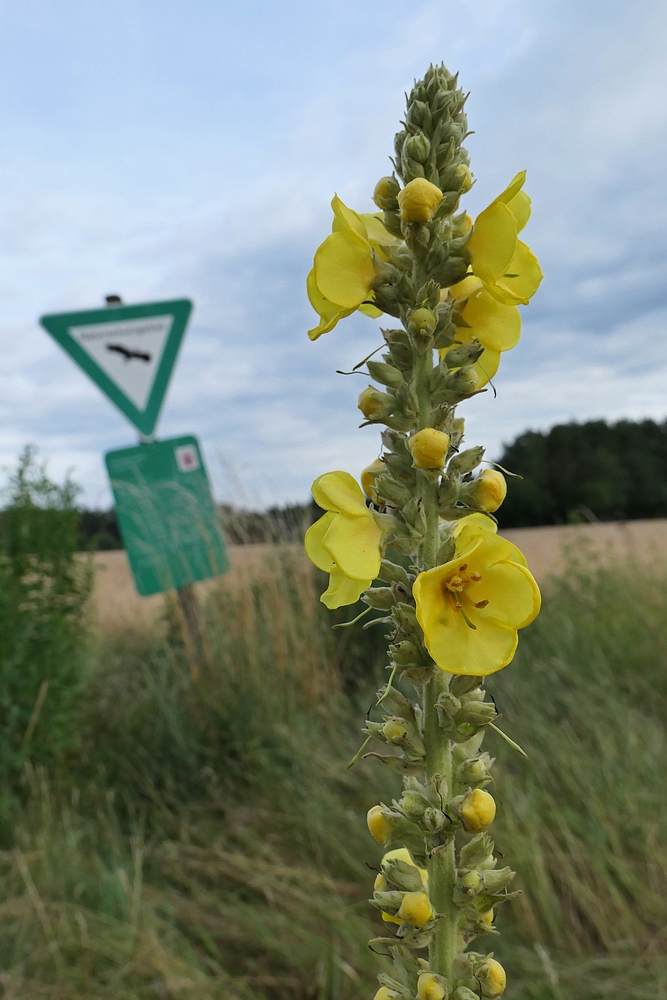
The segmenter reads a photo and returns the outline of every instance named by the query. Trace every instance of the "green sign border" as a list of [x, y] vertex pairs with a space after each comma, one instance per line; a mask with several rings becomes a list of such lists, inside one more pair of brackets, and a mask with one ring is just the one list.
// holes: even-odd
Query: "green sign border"
[[[106, 308], [42, 316], [39, 322], [139, 431], [143, 435], [150, 436], [154, 433], [180, 347], [193, 306], [193, 302], [187, 298], [135, 305], [110, 306]], [[140, 411], [68, 332], [70, 327], [75, 326], [110, 323], [126, 320], [146, 318], [166, 314], [174, 316], [172, 324], [145, 409]]]

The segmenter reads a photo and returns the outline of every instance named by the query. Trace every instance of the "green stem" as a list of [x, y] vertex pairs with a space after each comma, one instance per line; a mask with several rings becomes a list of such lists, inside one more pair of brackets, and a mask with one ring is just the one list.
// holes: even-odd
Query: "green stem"
[[[428, 860], [429, 894], [432, 905], [438, 915], [435, 932], [429, 951], [429, 962], [431, 971], [450, 979], [457, 950], [457, 914], [454, 898], [456, 875], [455, 845], [453, 836], [443, 853], [437, 853]], [[424, 703], [424, 738], [426, 753], [426, 781], [437, 776], [445, 779], [449, 795], [452, 790], [452, 742], [443, 735], [435, 705], [440, 694], [448, 689], [449, 677], [437, 669], [425, 690]], [[427, 570], [435, 566], [437, 561], [439, 517], [438, 512], [438, 487], [422, 475], [421, 494], [426, 520], [426, 531], [420, 552], [422, 569]], [[428, 426], [431, 410], [430, 376], [433, 368], [433, 352], [429, 350], [422, 355], [417, 354], [414, 363], [415, 387], [419, 404], [418, 429]]]
[[[452, 836], [444, 853], [438, 853], [428, 860], [429, 894], [432, 905], [438, 915], [435, 932], [429, 951], [430, 970], [447, 978], [451, 977], [453, 964], [457, 953], [457, 912], [454, 900], [456, 877], [455, 844]], [[426, 780], [436, 777], [445, 779], [450, 795], [452, 787], [452, 744], [442, 733], [435, 704], [439, 695], [448, 689], [450, 679], [439, 669], [426, 687], [425, 698], [424, 738], [426, 751]]]

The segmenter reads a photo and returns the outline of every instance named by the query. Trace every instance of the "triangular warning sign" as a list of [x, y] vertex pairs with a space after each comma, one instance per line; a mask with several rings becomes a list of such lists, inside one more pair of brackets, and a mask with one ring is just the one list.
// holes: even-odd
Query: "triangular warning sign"
[[182, 299], [131, 306], [116, 306], [72, 313], [47, 315], [39, 319], [42, 325], [144, 436], [153, 434], [192, 307], [191, 300]]

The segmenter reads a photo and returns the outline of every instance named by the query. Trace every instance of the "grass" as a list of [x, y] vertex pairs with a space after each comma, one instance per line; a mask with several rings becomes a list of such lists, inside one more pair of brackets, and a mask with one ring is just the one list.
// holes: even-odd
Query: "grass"
[[[379, 852], [365, 830], [365, 810], [396, 787], [393, 775], [366, 761], [345, 772], [382, 666], [381, 637], [359, 627], [333, 632], [304, 565], [278, 546], [266, 571], [215, 591], [205, 607], [212, 664], [193, 685], [171, 607], [157, 631], [101, 638], [89, 664], [80, 745], [48, 773], [28, 763], [21, 804], [14, 803], [13, 825], [0, 856], [0, 983], [7, 998], [241, 1000], [357, 1000], [373, 996], [379, 960], [365, 946], [379, 926], [366, 898]], [[497, 757], [498, 845], [518, 873], [521, 893], [498, 917], [503, 937], [487, 941], [508, 968], [511, 1000], [644, 1000], [667, 997], [667, 803], [663, 788], [667, 761], [667, 573], [628, 564], [607, 572], [580, 568], [547, 588], [543, 614], [523, 635], [516, 662], [489, 681], [507, 733], [530, 755], [526, 762], [493, 733], [486, 741]]]

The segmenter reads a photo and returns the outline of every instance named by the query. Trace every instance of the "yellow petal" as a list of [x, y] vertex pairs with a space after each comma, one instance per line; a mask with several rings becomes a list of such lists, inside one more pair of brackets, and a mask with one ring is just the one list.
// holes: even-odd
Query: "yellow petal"
[[456, 284], [449, 287], [448, 291], [452, 298], [459, 301], [467, 299], [475, 292], [484, 286], [481, 279], [473, 275], [469, 275], [461, 281]]
[[362, 593], [369, 588], [373, 580], [361, 581], [348, 579], [338, 568], [334, 567], [330, 575], [329, 588], [321, 595], [320, 600], [328, 608], [332, 610], [344, 606], [355, 604], [359, 599]]
[[320, 475], [314, 482], [312, 486], [312, 493], [316, 503], [323, 509], [336, 512], [340, 511], [351, 516], [357, 516], [368, 515], [364, 494], [356, 480], [348, 473], [341, 470]]
[[[467, 246], [472, 256], [472, 271], [485, 282], [492, 284], [506, 272], [516, 249], [516, 224], [513, 214], [507, 206], [500, 202], [495, 202], [482, 212], [477, 218]], [[318, 284], [323, 292], [327, 294], [320, 282], [318, 277]]]
[[326, 299], [342, 308], [356, 309], [367, 298], [371, 283], [376, 275], [371, 246], [367, 240], [353, 231], [334, 233], [325, 240], [316, 251], [314, 262], [315, 281], [320, 292]]
[[523, 229], [529, 220], [531, 215], [531, 199], [525, 192], [519, 191], [507, 204], [515, 219], [516, 225], [517, 233]]
[[380, 247], [393, 246], [402, 241], [388, 232], [383, 223], [381, 215], [369, 213], [362, 213], [359, 217], [363, 223], [366, 231], [365, 235], [372, 244]]
[[308, 331], [309, 338], [314, 341], [320, 336], [334, 328], [338, 321], [353, 313], [353, 309], [342, 309], [325, 298], [318, 289], [315, 279], [314, 269], [310, 270], [307, 279], [307, 294], [311, 304], [320, 317], [320, 322], [318, 326]]
[[339, 513], [329, 528], [323, 541], [324, 546], [331, 556], [339, 569], [349, 578], [357, 580], [375, 579], [380, 571], [380, 544], [382, 537], [381, 529], [371, 514], [367, 512], [367, 517], [349, 517]]
[[304, 547], [307, 555], [317, 568], [330, 574], [335, 564], [330, 554], [323, 548], [322, 542], [334, 519], [337, 515], [333, 512], [327, 512], [307, 530], [304, 540]]
[[334, 218], [332, 228], [332, 232], [354, 232], [365, 239], [366, 235], [366, 229], [358, 213], [346, 206], [338, 196], [334, 195], [331, 205], [334, 214]]
[[541, 282], [543, 275], [537, 258], [527, 245], [521, 241], [517, 241], [516, 250], [512, 259], [506, 269], [506, 274], [499, 278], [494, 286], [489, 285], [488, 290], [497, 300], [507, 305], [516, 304], [528, 304], [530, 299], [536, 292]]
[[359, 307], [359, 311], [363, 314], [372, 318], [377, 318], [383, 314], [382, 311], [372, 304], [370, 303], [362, 303]]
[[523, 628], [535, 619], [540, 609], [541, 598], [539, 589], [534, 579], [526, 567], [510, 561], [503, 561], [479, 570], [483, 579], [478, 583], [471, 583], [465, 592], [474, 601], [487, 599], [489, 603], [486, 608], [476, 611], [475, 622], [480, 630], [484, 624], [492, 620], [506, 628], [515, 629]]
[[506, 204], [513, 200], [517, 194], [522, 188], [526, 179], [527, 171], [523, 170], [516, 174], [507, 187], [494, 199], [494, 203], [500, 202]]
[[462, 311], [463, 319], [469, 324], [466, 333], [475, 338], [485, 347], [497, 352], [511, 349], [519, 342], [521, 328], [521, 317], [517, 306], [509, 306], [499, 303], [484, 287], [470, 296]]
[[499, 352], [486, 348], [479, 359], [473, 366], [478, 375], [477, 391], [482, 388], [495, 377], [499, 367], [501, 356]]
[[454, 535], [458, 537], [464, 527], [472, 525], [479, 527], [497, 534], [497, 525], [495, 521], [483, 514], [475, 512], [464, 517], [457, 521], [454, 528]]

